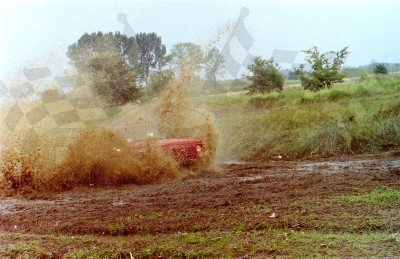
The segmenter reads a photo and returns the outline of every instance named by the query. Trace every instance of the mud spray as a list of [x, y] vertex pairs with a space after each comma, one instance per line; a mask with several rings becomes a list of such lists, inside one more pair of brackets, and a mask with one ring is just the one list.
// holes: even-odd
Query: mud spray
[[[192, 78], [193, 71], [184, 71], [179, 78], [169, 84], [161, 94], [150, 103], [138, 104], [129, 104], [119, 108], [121, 115], [110, 117], [108, 121], [82, 126], [82, 121], [56, 128], [44, 120], [41, 126], [35, 125], [35, 132], [47, 132], [43, 134], [32, 133], [32, 125], [21, 119], [14, 129], [10, 130], [2, 124], [0, 191], [3, 195], [13, 195], [17, 194], [26, 195], [56, 191], [68, 190], [77, 186], [112, 186], [129, 183], [140, 184], [150, 184], [176, 179], [187, 173], [187, 169], [183, 170], [174, 159], [151, 143], [155, 139], [150, 139], [147, 151], [142, 154], [135, 153], [127, 139], [138, 140], [143, 140], [147, 132], [152, 131], [157, 136], [172, 138], [194, 138], [203, 140], [206, 147], [206, 152], [197, 162], [191, 173], [204, 169], [213, 169], [217, 148], [217, 135], [213, 125], [212, 114], [204, 110], [197, 109], [191, 105], [187, 93], [187, 88]], [[88, 89], [87, 77], [84, 84], [74, 85], [72, 90], [62, 95], [75, 96], [84, 96], [89, 93], [93, 96]], [[37, 101], [34, 97], [27, 100], [21, 101], [17, 104], [29, 111], [35, 110]], [[38, 98], [51, 98], [52, 94], [59, 97], [57, 87], [43, 86], [50, 89]], [[49, 114], [57, 113], [61, 105], [46, 105]], [[50, 131], [47, 127], [53, 127]]]

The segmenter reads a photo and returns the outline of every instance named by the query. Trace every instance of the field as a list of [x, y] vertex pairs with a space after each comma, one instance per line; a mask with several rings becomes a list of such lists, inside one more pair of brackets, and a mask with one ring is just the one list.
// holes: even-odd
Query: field
[[33, 257], [100, 258], [123, 258], [132, 255], [136, 258], [171, 257], [267, 257], [271, 256], [298, 257], [320, 256], [391, 257], [400, 255], [399, 232], [400, 177], [398, 160], [390, 158], [363, 157], [349, 162], [348, 157], [328, 160], [296, 162], [272, 161], [265, 163], [225, 164], [215, 171], [206, 171], [187, 176], [182, 180], [158, 185], [140, 186], [123, 186], [111, 189], [79, 188], [69, 192], [47, 195], [39, 199], [29, 200], [16, 197], [2, 199], [1, 212], [1, 233], [0, 249], [2, 256], [29, 258]]
[[[216, 258], [315, 257], [400, 257], [400, 165], [398, 157], [400, 150], [399, 100], [400, 78], [394, 77], [348, 83], [318, 92], [308, 92], [296, 87], [289, 87], [282, 92], [253, 96], [239, 93], [235, 94], [210, 93], [206, 96], [190, 97], [189, 101], [197, 108], [210, 111], [218, 140], [216, 160], [214, 167], [195, 169], [179, 168], [178, 177], [149, 184], [126, 184], [102, 187], [87, 184], [61, 192], [40, 192], [27, 195], [23, 194], [5, 195], [0, 198], [0, 254], [2, 258], [165, 258], [173, 257], [190, 258], [212, 257]], [[122, 119], [129, 116], [128, 111]]]
[[261, 95], [245, 95], [206, 97], [195, 99], [200, 105], [204, 105], [216, 115], [216, 125], [220, 132], [220, 155], [223, 160], [229, 160], [236, 159], [250, 161], [262, 161], [279, 156], [289, 159], [339, 155], [381, 153], [390, 153], [395, 154], [399, 152], [400, 134], [399, 116], [400, 110], [399, 94], [400, 86], [400, 77], [395, 77], [384, 79], [371, 79], [338, 85], [332, 88], [316, 92], [305, 91], [298, 87], [289, 87], [280, 93], [272, 93]]

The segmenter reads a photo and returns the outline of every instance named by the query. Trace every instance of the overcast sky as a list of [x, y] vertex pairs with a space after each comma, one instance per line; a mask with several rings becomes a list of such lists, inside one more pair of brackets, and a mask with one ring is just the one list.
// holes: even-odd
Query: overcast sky
[[[373, 60], [380, 62], [400, 62], [400, 0], [390, 0], [372, 1], [368, 0], [326, 1], [198, 1], [189, 0], [183, 1], [69, 1], [5, 1], [0, 2], [0, 79], [25, 66], [35, 66], [35, 62], [42, 59], [52, 60], [56, 63], [63, 59], [68, 46], [78, 40], [82, 34], [100, 31], [105, 32], [124, 31], [125, 27], [116, 17], [121, 13], [126, 14], [129, 23], [134, 32], [155, 32], [160, 35], [168, 50], [174, 44], [181, 42], [195, 42], [205, 47], [219, 35], [221, 39], [217, 45], [221, 49], [231, 32], [229, 25], [235, 24], [243, 7], [248, 8], [249, 14], [243, 21], [250, 36], [254, 40], [247, 51], [239, 44], [231, 46], [232, 57], [239, 60], [248, 53], [269, 58], [275, 49], [295, 51], [301, 51], [316, 45], [321, 51], [338, 50], [348, 46], [351, 53], [345, 65], [355, 66], [368, 64]], [[301, 62], [302, 57], [298, 55], [295, 62]]]

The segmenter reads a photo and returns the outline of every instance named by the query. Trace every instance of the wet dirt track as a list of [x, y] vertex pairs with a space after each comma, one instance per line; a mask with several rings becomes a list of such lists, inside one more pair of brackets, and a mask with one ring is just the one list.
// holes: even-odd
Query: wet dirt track
[[[400, 160], [395, 158], [378, 159], [374, 158], [353, 158], [348, 162], [346, 158], [314, 162], [300, 161], [273, 161], [262, 163], [235, 163], [220, 165], [219, 170], [199, 172], [175, 181], [157, 185], [138, 186], [132, 185], [113, 188], [98, 188], [92, 187], [78, 188], [68, 192], [43, 195], [39, 198], [29, 199], [18, 197], [0, 197], [0, 231], [42, 234], [55, 233], [75, 235], [80, 234], [103, 235], [113, 234], [112, 230], [113, 226], [123, 225], [124, 229], [120, 234], [128, 235], [168, 233], [220, 229], [229, 229], [236, 224], [244, 224], [256, 228], [266, 222], [271, 226], [282, 228], [296, 226], [301, 229], [312, 229], [316, 227], [302, 220], [302, 215], [313, 213], [321, 215], [328, 211], [330, 215], [340, 214], [344, 211], [355, 211], [354, 206], [335, 207], [332, 201], [324, 201], [325, 198], [358, 193], [367, 190], [372, 190], [379, 186], [385, 186], [393, 188], [400, 188]], [[296, 214], [296, 222], [291, 220]]]

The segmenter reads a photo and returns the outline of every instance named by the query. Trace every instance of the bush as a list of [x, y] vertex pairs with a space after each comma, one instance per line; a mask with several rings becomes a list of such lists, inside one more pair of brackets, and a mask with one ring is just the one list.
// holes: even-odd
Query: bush
[[[307, 63], [311, 65], [312, 71], [310, 72], [305, 71], [305, 67], [303, 63], [299, 68], [295, 69], [296, 74], [299, 76], [301, 83], [304, 88], [309, 90], [316, 91], [320, 90], [324, 88], [330, 88], [334, 82], [343, 82], [344, 74], [340, 72], [341, 67], [348, 55], [347, 47], [337, 52], [332, 51], [324, 54], [321, 54], [316, 47], [311, 48], [311, 49], [304, 51], [308, 56], [306, 59]], [[331, 56], [335, 56], [332, 61]]]
[[284, 83], [284, 79], [283, 75], [279, 71], [278, 63], [274, 63], [273, 59], [265, 60], [260, 57], [256, 57], [254, 60], [254, 63], [249, 65], [248, 68], [252, 75], [245, 77], [253, 83], [248, 87], [250, 94], [259, 93], [268, 93], [272, 91], [282, 91]]
[[373, 71], [376, 76], [387, 75], [388, 73], [388, 68], [383, 64], [378, 64], [374, 67]]

